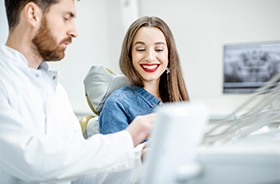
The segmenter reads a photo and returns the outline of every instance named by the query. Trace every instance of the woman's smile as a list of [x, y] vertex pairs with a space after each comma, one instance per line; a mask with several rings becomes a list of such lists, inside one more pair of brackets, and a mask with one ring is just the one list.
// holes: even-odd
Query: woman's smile
[[145, 72], [151, 72], [151, 73], [156, 71], [160, 65], [161, 64], [140, 64], [140, 65]]

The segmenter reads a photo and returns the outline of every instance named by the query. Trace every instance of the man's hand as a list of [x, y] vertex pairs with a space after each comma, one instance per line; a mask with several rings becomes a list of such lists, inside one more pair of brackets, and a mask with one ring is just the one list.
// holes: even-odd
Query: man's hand
[[152, 125], [154, 121], [156, 115], [154, 114], [148, 114], [150, 115], [137, 116], [133, 121], [126, 129], [126, 131], [128, 131], [132, 137], [134, 145], [135, 146], [139, 144], [141, 142], [149, 137], [151, 129], [152, 129]]

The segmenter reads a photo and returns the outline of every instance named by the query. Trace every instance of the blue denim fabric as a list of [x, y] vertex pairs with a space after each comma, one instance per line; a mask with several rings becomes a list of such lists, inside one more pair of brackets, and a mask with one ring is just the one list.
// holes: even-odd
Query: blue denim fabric
[[161, 103], [159, 99], [148, 92], [144, 88], [135, 86], [125, 86], [114, 91], [106, 100], [103, 107], [99, 117], [99, 123], [100, 133], [105, 134], [112, 133], [120, 131], [124, 129], [133, 121], [136, 116], [141, 115], [152, 113], [154, 109], [157, 105]]

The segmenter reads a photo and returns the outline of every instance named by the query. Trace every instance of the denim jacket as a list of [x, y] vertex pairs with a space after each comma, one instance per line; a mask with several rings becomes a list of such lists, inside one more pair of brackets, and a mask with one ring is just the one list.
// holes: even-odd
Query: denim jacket
[[154, 109], [157, 105], [161, 103], [159, 99], [148, 92], [144, 88], [135, 86], [125, 86], [114, 91], [106, 100], [103, 107], [99, 117], [99, 128], [101, 134], [105, 134], [112, 133], [120, 131], [124, 129], [133, 121], [136, 116], [141, 115], [152, 113]]

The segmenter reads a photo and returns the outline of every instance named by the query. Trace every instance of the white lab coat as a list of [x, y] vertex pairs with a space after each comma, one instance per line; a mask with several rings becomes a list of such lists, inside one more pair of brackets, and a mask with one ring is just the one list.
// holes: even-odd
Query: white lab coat
[[[140, 165], [140, 153], [134, 151], [132, 139], [128, 132], [124, 131], [109, 135], [96, 135], [85, 140], [82, 135], [78, 120], [72, 110], [66, 93], [64, 89], [57, 81], [58, 76], [56, 72], [49, 71], [46, 63], [43, 63], [38, 70], [29, 68], [26, 58], [20, 53], [6, 46], [1, 45], [0, 48], [0, 183], [6, 184], [57, 183], [71, 183], [71, 180], [86, 179], [85, 174], [96, 180], [99, 178], [105, 178], [107, 183], [113, 183], [119, 179], [127, 180], [131, 175], [132, 170], [136, 163]], [[110, 181], [110, 174], [120, 176]]]

